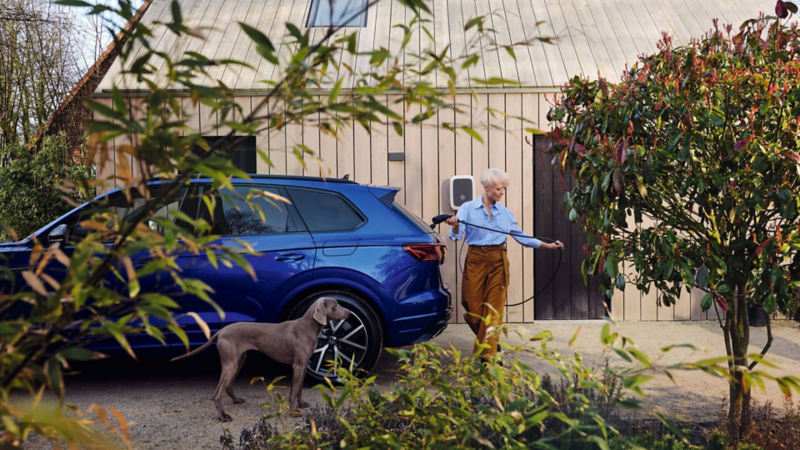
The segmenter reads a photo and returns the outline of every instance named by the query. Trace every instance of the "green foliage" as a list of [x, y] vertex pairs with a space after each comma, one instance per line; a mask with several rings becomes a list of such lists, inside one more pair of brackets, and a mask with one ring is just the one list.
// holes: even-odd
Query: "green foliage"
[[641, 436], [636, 436], [632, 437], [628, 440], [618, 437], [609, 441], [609, 450], [628, 450], [634, 448], [639, 448], [651, 450], [687, 450], [691, 448], [696, 448], [684, 443], [684, 442], [674, 436], [668, 434], [663, 436], [657, 440], [653, 434], [648, 432]]
[[750, 444], [740, 443], [737, 448], [737, 450], [762, 450], [764, 449], [760, 446], [756, 444]]
[[720, 430], [713, 430], [707, 437], [707, 450], [726, 450], [726, 437], [724, 432]]
[[741, 367], [753, 368], [760, 358], [748, 366], [749, 327], [747, 309], [751, 303], [763, 304], [767, 313], [796, 309], [800, 284], [800, 125], [796, 119], [800, 114], [800, 55], [797, 51], [800, 31], [770, 16], [746, 21], [739, 30], [715, 28], [707, 37], [676, 49], [668, 36], [659, 43], [659, 53], [641, 58], [616, 85], [575, 77], [569, 83], [549, 116], [559, 124], [550, 135], [553, 144], [548, 150], [564, 171], [575, 177], [574, 186], [566, 197], [564, 207], [572, 219], [579, 219], [589, 235], [588, 256], [582, 267], [583, 273], [606, 273], [604, 288], [609, 298], [622, 283], [614, 282], [621, 263], [627, 280], [643, 292], [658, 288], [660, 305], [671, 306], [681, 294], [697, 288], [707, 292], [701, 303], [703, 309], [714, 308], [724, 330], [734, 388], [731, 393], [731, 419], [747, 400]]
[[94, 188], [84, 192], [69, 188], [95, 176], [92, 166], [83, 161], [73, 159], [62, 135], [45, 137], [38, 150], [17, 144], [10, 144], [0, 151], [0, 193], [0, 242], [11, 240], [5, 229], [11, 228], [19, 238], [23, 238], [39, 228], [71, 210], [75, 204], [82, 203], [95, 195]]

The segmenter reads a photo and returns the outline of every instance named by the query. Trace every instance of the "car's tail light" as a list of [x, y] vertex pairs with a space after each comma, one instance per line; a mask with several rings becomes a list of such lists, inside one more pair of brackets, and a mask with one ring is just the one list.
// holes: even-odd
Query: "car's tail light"
[[410, 255], [421, 262], [439, 262], [440, 265], [444, 262], [446, 255], [446, 247], [441, 244], [408, 244], [403, 246], [403, 249]]

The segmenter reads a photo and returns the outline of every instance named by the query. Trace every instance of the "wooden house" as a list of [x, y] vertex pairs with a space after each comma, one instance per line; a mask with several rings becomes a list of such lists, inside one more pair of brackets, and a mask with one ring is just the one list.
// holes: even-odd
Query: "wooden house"
[[[566, 246], [561, 267], [551, 287], [530, 303], [508, 309], [508, 322], [556, 319], [591, 319], [604, 317], [606, 304], [616, 320], [705, 320], [710, 318], [700, 307], [701, 295], [685, 293], [674, 307], [658, 307], [656, 288], [645, 294], [630, 285], [609, 300], [598, 291], [596, 279], [585, 286], [580, 272], [585, 236], [561, 212], [563, 182], [543, 154], [526, 144], [521, 121], [487, 113], [487, 107], [532, 120], [541, 130], [548, 127], [545, 117], [555, 95], [571, 76], [602, 77], [613, 83], [642, 54], [655, 53], [663, 32], [673, 37], [673, 45], [685, 45], [712, 29], [714, 19], [735, 25], [775, 8], [772, 0], [430, 0], [433, 15], [428, 25], [434, 39], [417, 30], [405, 53], [429, 49], [440, 52], [448, 46], [452, 54], [461, 54], [476, 32], [463, 25], [473, 16], [486, 15], [500, 45], [541, 37], [558, 37], [552, 45], [538, 42], [516, 51], [516, 59], [504, 50], [483, 52], [481, 60], [459, 79], [454, 102], [463, 106], [464, 114], [443, 113], [422, 124], [406, 125], [402, 137], [386, 126], [369, 133], [359, 126], [351, 127], [338, 142], [314, 127], [293, 125], [280, 132], [269, 130], [257, 136], [255, 146], [268, 152], [275, 168], [256, 162], [257, 173], [319, 175], [319, 169], [311, 163], [306, 171], [286, 148], [300, 142], [319, 154], [333, 177], [348, 176], [360, 183], [402, 187], [397, 199], [425, 220], [450, 209], [443, 193], [451, 175], [473, 175], [476, 181], [487, 167], [501, 167], [512, 179], [504, 200], [525, 232], [560, 239]], [[250, 62], [256, 69], [229, 67], [211, 73], [235, 89], [236, 98], [247, 112], [269, 89], [261, 80], [276, 80], [280, 71], [259, 56], [237, 22], [242, 21], [264, 32], [275, 44], [283, 41], [286, 21], [311, 30], [312, 40], [323, 35], [324, 15], [328, 0], [179, 0], [188, 27], [214, 27], [205, 40], [189, 36], [176, 39], [161, 26], [150, 44], [177, 59], [190, 50], [211, 58], [234, 58]], [[382, 0], [345, 30], [356, 34], [359, 52], [385, 47], [397, 54], [404, 35], [395, 25], [410, 24], [412, 16], [397, 0]], [[508, 251], [512, 272], [507, 304], [529, 297], [551, 277], [558, 256], [555, 252], [533, 251], [511, 242]], [[121, 75], [121, 60], [117, 60], [97, 87], [93, 97], [107, 102], [112, 85], [122, 90], [136, 118], [138, 97], [144, 87]], [[449, 242], [449, 257], [443, 269], [454, 291], [455, 320], [461, 320], [460, 277], [455, 246]], [[170, 0], [152, 0], [142, 19], [146, 24], [171, 20]], [[192, 126], [210, 133], [218, 119], [202, 106], [192, 114]], [[436, 126], [443, 121], [472, 126], [481, 134], [483, 142], [461, 133], [456, 134]], [[472, 83], [471, 79], [493, 77], [514, 80], [515, 84], [490, 88]], [[400, 114], [417, 114], [417, 105], [408, 110], [391, 95], [385, 97], [386, 104]], [[366, 66], [368, 58], [345, 55], [341, 63], [358, 69]], [[433, 75], [431, 81], [446, 93], [446, 79]], [[529, 135], [539, 150], [545, 145], [543, 138]], [[346, 95], [352, 86], [346, 79], [340, 95]], [[330, 92], [321, 90], [314, 95], [327, 96]], [[183, 107], [192, 109], [188, 97]]]

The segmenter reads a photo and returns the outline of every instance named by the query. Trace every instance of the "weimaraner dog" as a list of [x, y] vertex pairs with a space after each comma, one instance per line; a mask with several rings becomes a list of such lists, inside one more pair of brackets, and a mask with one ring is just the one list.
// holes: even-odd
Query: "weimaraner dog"
[[212, 397], [221, 421], [226, 422], [231, 421], [231, 417], [224, 412], [221, 403], [223, 389], [232, 399], [236, 405], [245, 402], [234, 394], [232, 384], [244, 364], [247, 350], [258, 350], [279, 363], [293, 365], [292, 388], [290, 394], [290, 406], [293, 411], [310, 406], [302, 401], [302, 386], [309, 360], [316, 346], [319, 333], [329, 320], [347, 320], [351, 311], [340, 306], [335, 299], [328, 297], [320, 297], [300, 319], [274, 324], [242, 322], [228, 325], [213, 335], [207, 343], [189, 353], [172, 359], [174, 361], [192, 356], [204, 350], [216, 339], [222, 370], [219, 383]]

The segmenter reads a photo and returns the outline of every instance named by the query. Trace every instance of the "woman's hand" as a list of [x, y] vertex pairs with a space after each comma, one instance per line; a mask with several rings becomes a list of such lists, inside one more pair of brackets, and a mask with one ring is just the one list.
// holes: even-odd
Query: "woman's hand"
[[451, 214], [451, 217], [446, 220], [445, 222], [452, 227], [452, 229], [453, 233], [458, 234], [459, 232], [459, 226], [458, 217], [455, 215]]
[[541, 245], [548, 249], [553, 250], [560, 249], [564, 249], [564, 244], [557, 240], [553, 243], [544, 243]]

